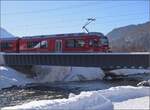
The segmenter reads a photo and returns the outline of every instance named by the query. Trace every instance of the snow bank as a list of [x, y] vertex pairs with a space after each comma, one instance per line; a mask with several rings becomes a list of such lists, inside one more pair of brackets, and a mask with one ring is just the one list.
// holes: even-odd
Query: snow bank
[[118, 110], [116, 109], [120, 110], [118, 109], [127, 110], [150, 110], [150, 104], [149, 106], [150, 100], [149, 96], [145, 96], [147, 97], [143, 97], [132, 99], [127, 100], [122, 102], [118, 102], [114, 103], [114, 109], [115, 109]]
[[108, 99], [114, 102], [118, 102], [130, 99], [135, 98], [146, 96], [150, 96], [150, 88], [148, 87], [141, 87], [125, 86], [120, 86], [116, 87], [112, 87], [108, 89], [104, 90], [100, 90], [98, 91], [99, 93], [100, 94], [107, 98]]
[[[140, 87], [124, 86], [121, 86], [117, 87], [113, 87], [109, 89], [103, 90], [86, 92], [82, 92], [78, 95], [70, 94], [70, 97], [67, 99], [46, 100], [36, 101], [32, 101], [32, 102], [21, 105], [10, 107], [3, 108], [3, 110], [6, 109], [45, 109], [53, 110], [57, 109], [57, 110], [61, 109], [66, 110], [112, 110], [113, 108], [112, 102], [113, 103], [117, 109], [123, 108], [124, 107], [124, 103], [130, 104], [131, 105], [133, 103], [126, 102], [128, 100], [141, 97], [144, 97], [142, 101], [137, 99], [138, 100], [134, 99], [136, 100], [138, 104], [145, 102], [146, 101], [143, 101], [148, 99], [144, 96], [150, 96], [150, 92], [149, 94], [150, 88], [148, 87]], [[147, 108], [147, 103], [142, 105], [142, 106]], [[135, 108], [138, 109], [139, 105]], [[125, 101], [123, 102], [119, 102], [121, 101]], [[127, 104], [126, 107], [128, 106]], [[120, 106], [119, 104], [120, 103]]]
[[18, 72], [13, 69], [12, 69], [9, 67], [0, 66], [0, 89], [3, 88], [11, 87], [13, 85], [23, 85], [29, 83], [33, 82], [32, 81], [31, 79], [25, 78], [27, 77], [23, 74]]
[[150, 73], [150, 70], [148, 69], [116, 69], [118, 70], [113, 70], [109, 72], [115, 75], [121, 75], [125, 76], [128, 75], [139, 74]]
[[71, 74], [67, 77], [66, 77], [65, 81], [81, 81], [90, 80], [103, 79], [103, 78], [105, 75], [103, 71], [99, 68], [95, 68], [91, 67], [93, 68], [89, 67], [72, 67], [71, 72]]
[[96, 93], [98, 92], [83, 92], [79, 95], [77, 95], [73, 97], [71, 97], [68, 99], [63, 99], [49, 100], [33, 101], [32, 102], [17, 106], [11, 107], [2, 108], [4, 109], [2, 110], [7, 109], [7, 110], [14, 109], [40, 109], [57, 110], [113, 110], [113, 106], [111, 102], [107, 99], [102, 96], [102, 95]]
[[34, 66], [33, 69], [33, 71], [39, 75], [37, 75], [38, 77], [36, 78], [38, 82], [46, 82], [63, 81], [81, 81], [90, 80], [103, 79], [104, 75], [103, 71], [99, 68], [82, 67], [71, 67], [55, 66]]
[[69, 75], [70, 73], [70, 67], [65, 67], [61, 66], [63, 67], [57, 66], [35, 66], [32, 68], [33, 70], [37, 75], [36, 80], [39, 82], [50, 82], [59, 81], [63, 81], [65, 77]]

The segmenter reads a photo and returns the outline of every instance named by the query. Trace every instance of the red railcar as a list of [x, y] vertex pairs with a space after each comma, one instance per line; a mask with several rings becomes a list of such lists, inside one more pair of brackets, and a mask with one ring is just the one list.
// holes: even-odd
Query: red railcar
[[109, 45], [107, 37], [100, 33], [94, 32], [90, 33], [81, 33], [63, 34], [50, 35], [34, 36], [18, 38], [6, 38], [0, 39], [0, 45], [1, 49], [0, 51], [7, 52], [48, 52], [46, 53], [51, 52], [77, 52], [108, 52], [109, 50]]
[[19, 38], [15, 37], [16, 38], [0, 38], [0, 51], [3, 52], [19, 52]]
[[66, 34], [48, 35], [36, 36], [24, 37], [19, 40], [19, 51], [22, 52], [108, 52], [109, 50], [108, 39], [103, 34], [99, 33], [74, 33], [72, 34]]

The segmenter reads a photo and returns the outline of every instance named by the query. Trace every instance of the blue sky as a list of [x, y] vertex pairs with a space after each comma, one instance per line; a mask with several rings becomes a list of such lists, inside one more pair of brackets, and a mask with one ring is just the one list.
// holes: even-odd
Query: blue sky
[[87, 18], [91, 17], [96, 18], [96, 21], [88, 26], [89, 31], [100, 32], [106, 34], [115, 28], [132, 24], [137, 24], [147, 22], [149, 19], [149, 2], [148, 0], [126, 1], [128, 0], [122, 1], [124, 0], [110, 1], [106, 1], [100, 0], [102, 1], [1, 1], [1, 26], [13, 34], [17, 36], [21, 36], [51, 34], [64, 33], [83, 32], [82, 27], [85, 23]]

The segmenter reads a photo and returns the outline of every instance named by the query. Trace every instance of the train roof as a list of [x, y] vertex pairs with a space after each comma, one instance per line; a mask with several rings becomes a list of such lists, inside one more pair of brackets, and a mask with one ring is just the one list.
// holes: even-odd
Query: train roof
[[16, 40], [20, 38], [18, 37], [10, 37], [6, 38], [0, 38], [0, 40]]
[[96, 35], [101, 37], [105, 36], [101, 33], [99, 32], [92, 32], [88, 33], [73, 33], [59, 34], [46, 35], [42, 35], [30, 36], [25, 36], [21, 37], [24, 39], [31, 38], [45, 38], [49, 37], [53, 38], [58, 37], [67, 37], [72, 36], [73, 37], [77, 37], [85, 35]]

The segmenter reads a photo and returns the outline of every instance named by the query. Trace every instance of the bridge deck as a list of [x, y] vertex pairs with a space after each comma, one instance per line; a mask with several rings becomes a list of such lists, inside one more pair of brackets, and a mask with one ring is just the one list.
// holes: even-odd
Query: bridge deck
[[141, 67], [142, 68], [146, 68], [150, 67], [150, 52], [145, 52], [147, 53], [0, 53], [0, 58], [3, 57], [3, 65], [11, 66], [16, 65], [45, 65], [64, 66], [72, 66], [91, 67], [97, 67], [113, 69], [114, 68], [125, 68], [123, 67], [130, 68], [137, 68]]

